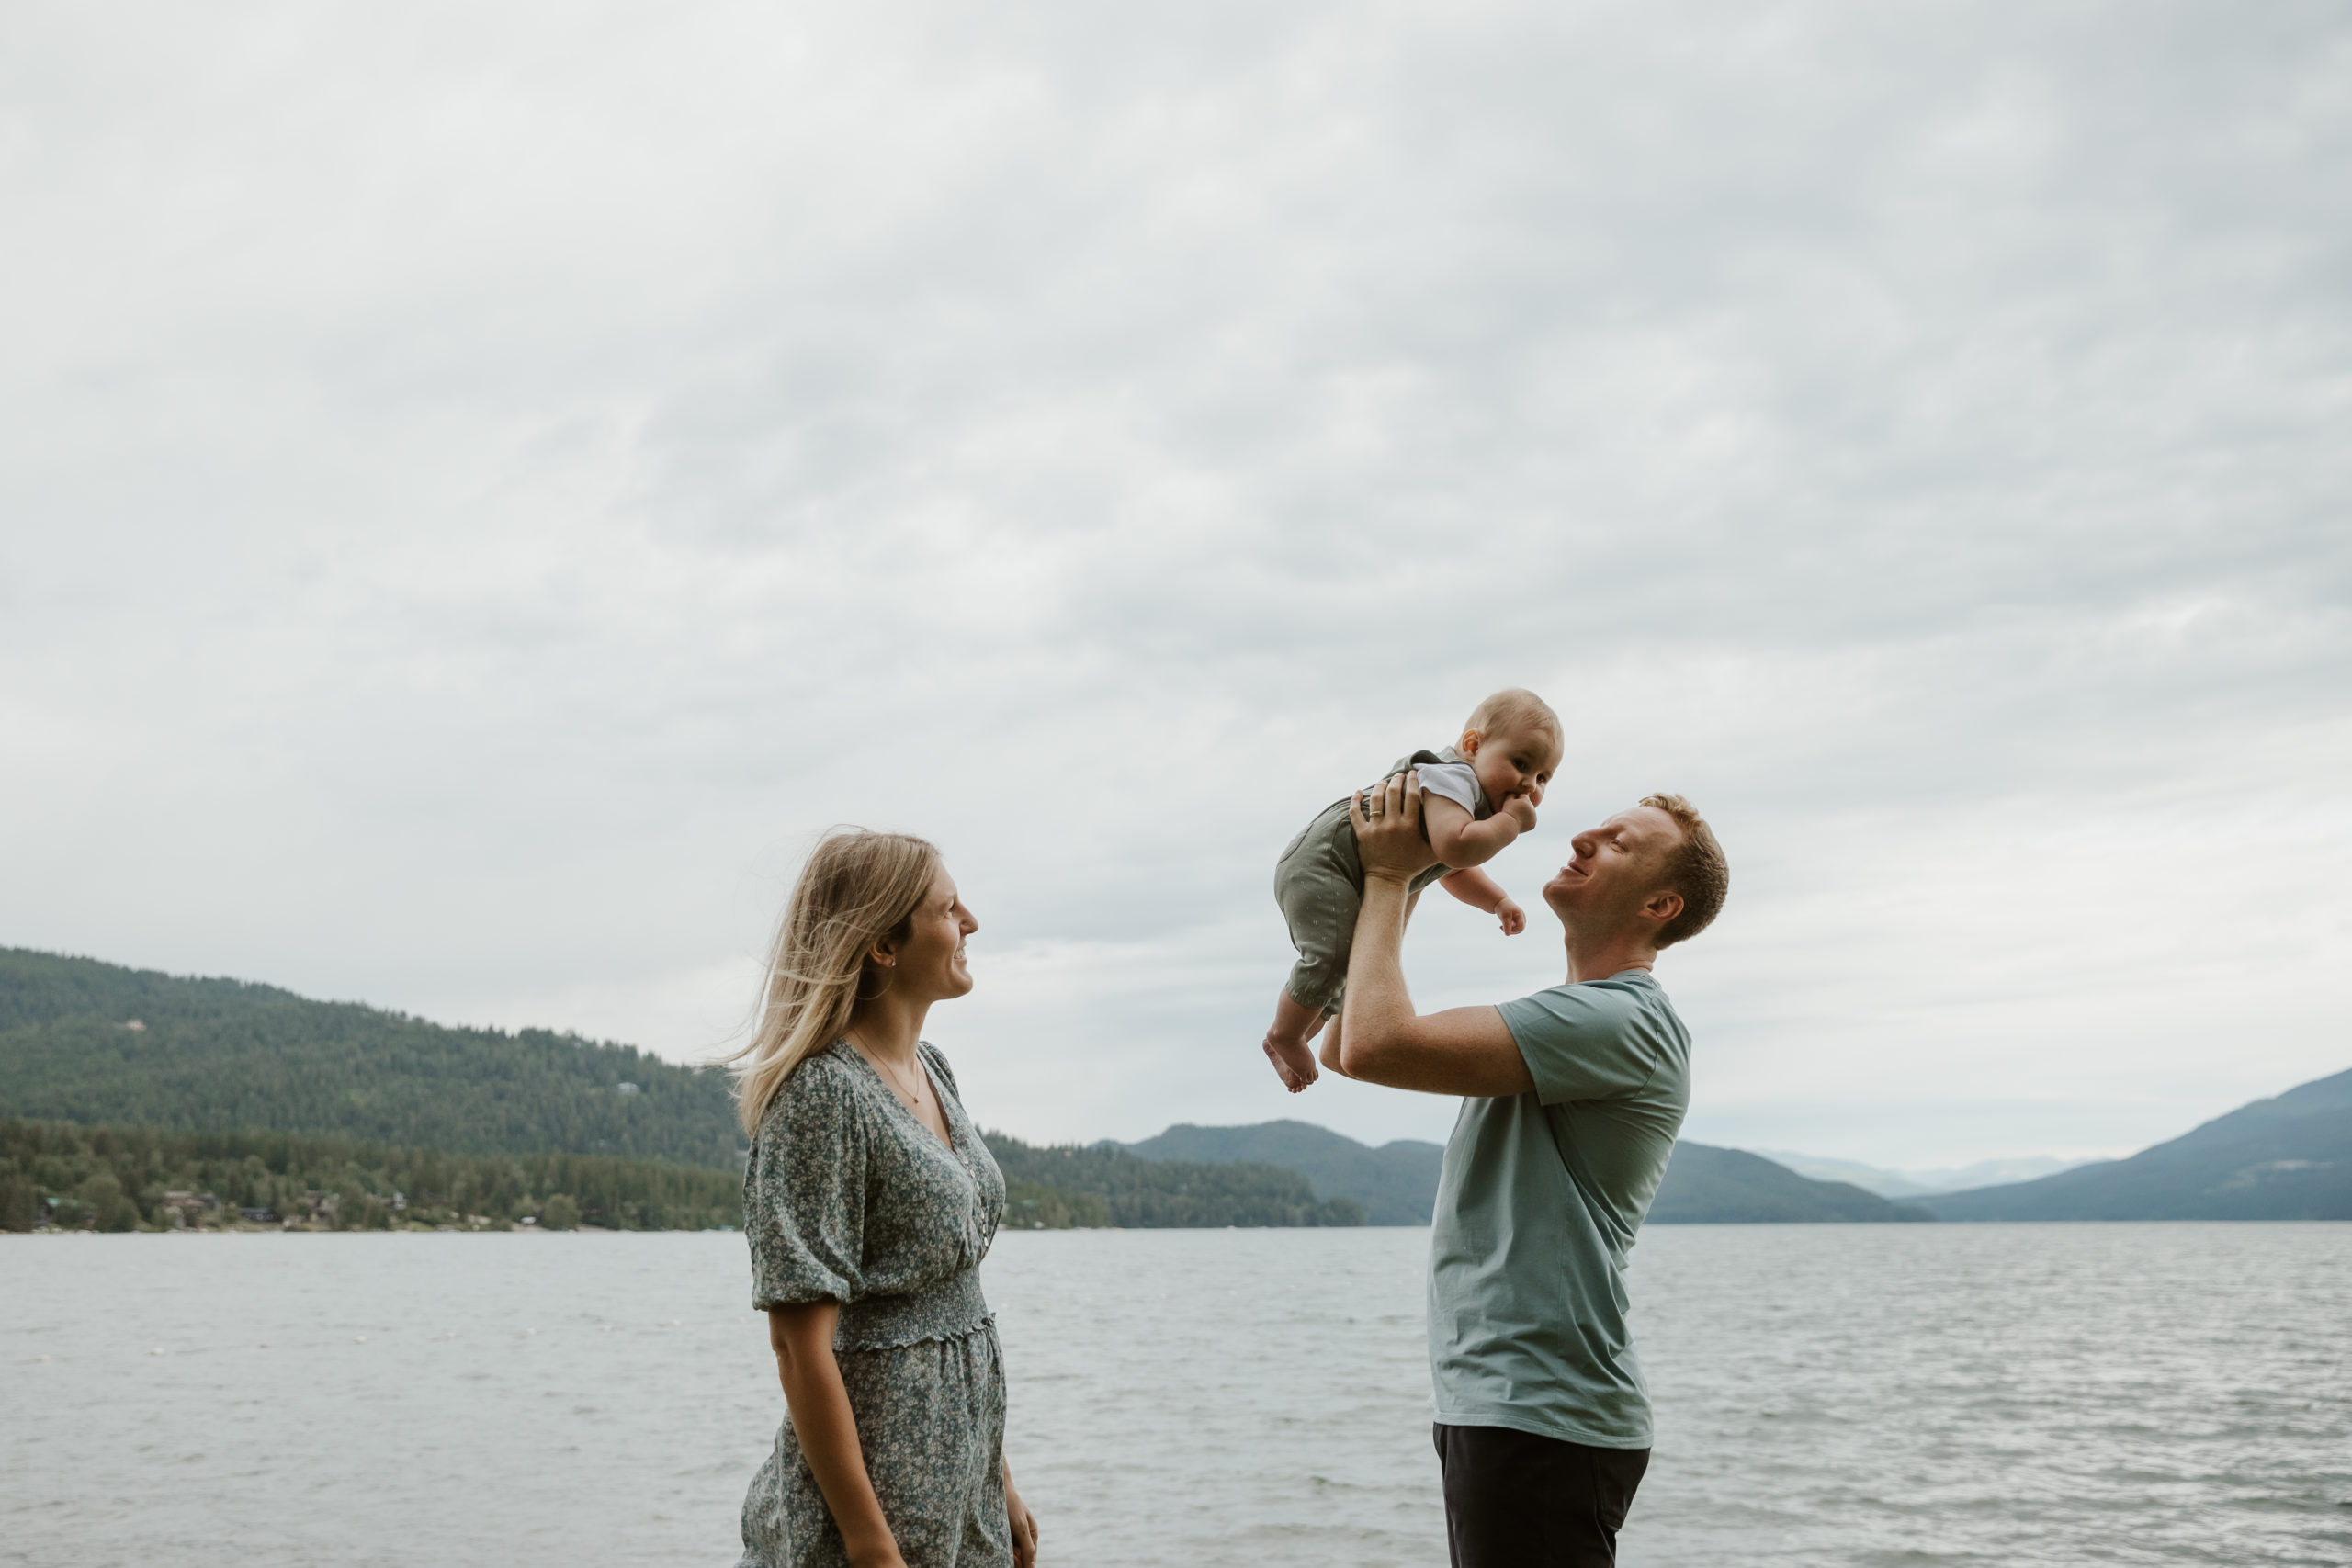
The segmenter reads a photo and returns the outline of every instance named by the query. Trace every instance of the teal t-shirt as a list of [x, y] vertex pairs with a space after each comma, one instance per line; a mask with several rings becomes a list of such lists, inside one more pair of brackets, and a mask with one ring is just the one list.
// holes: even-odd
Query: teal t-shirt
[[1559, 986], [1499, 1007], [1536, 1087], [1519, 1097], [1465, 1100], [1445, 1152], [1432, 1226], [1428, 1326], [1436, 1418], [1442, 1425], [1503, 1427], [1600, 1448], [1648, 1448], [1652, 1431], [1646, 1385], [1628, 1331], [1625, 1257], [1665, 1171], [1689, 1101], [1689, 1036], [1663, 990], [1647, 971], [1627, 970], [1603, 980]]

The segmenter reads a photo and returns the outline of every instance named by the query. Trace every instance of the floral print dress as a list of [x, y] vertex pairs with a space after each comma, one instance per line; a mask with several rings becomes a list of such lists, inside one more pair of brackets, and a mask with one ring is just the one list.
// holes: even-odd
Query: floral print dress
[[[999, 1342], [977, 1272], [1001, 1218], [1006, 1191], [1001, 1172], [964, 1111], [946, 1059], [927, 1043], [918, 1048], [953, 1137], [946, 1145], [892, 1093], [874, 1066], [844, 1041], [808, 1057], [779, 1090], [754, 1139], [745, 1179], [744, 1210], [758, 1309], [828, 1301], [842, 1303], [834, 1346], [870, 1477], [908, 1568], [1009, 1568], [1013, 1562], [1001, 1474], [1005, 1387]], [[846, 1550], [787, 1416], [743, 1504], [741, 1568], [844, 1568]]]

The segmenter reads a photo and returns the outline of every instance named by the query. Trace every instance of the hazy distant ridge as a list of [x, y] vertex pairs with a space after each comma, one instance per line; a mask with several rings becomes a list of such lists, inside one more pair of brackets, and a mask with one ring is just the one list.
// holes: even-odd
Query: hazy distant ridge
[[[1374, 1224], [1427, 1224], [1433, 1209], [1443, 1150], [1433, 1143], [1398, 1140], [1375, 1149], [1314, 1124], [1285, 1120], [1242, 1126], [1211, 1127], [1180, 1124], [1153, 1138], [1120, 1147], [1148, 1159], [1250, 1160], [1287, 1168], [1307, 1177], [1319, 1195], [1354, 1200]], [[1679, 1143], [1648, 1218], [1657, 1224], [1859, 1223], [1918, 1222], [1933, 1218], [1923, 1209], [1889, 1201], [1849, 1183], [1815, 1181], [1747, 1152]]]
[[1932, 1194], [2031, 1180], [2098, 1161], [2042, 1156], [1988, 1159], [1960, 1168], [1895, 1170], [1854, 1161], [1775, 1149], [1756, 1149], [1755, 1154], [1814, 1179], [1849, 1183], [1894, 1201], [1912, 1201]]
[[1935, 1216], [1918, 1206], [1893, 1201], [1849, 1183], [1815, 1180], [1747, 1151], [1679, 1142], [1646, 1219], [1649, 1224], [1913, 1223], [1931, 1221]]
[[2085, 1167], [2032, 1181], [1928, 1197], [1920, 1204], [1948, 1220], [2352, 1220], [2352, 1070], [2297, 1087], [2275, 1098], [2257, 1100], [2126, 1159]]

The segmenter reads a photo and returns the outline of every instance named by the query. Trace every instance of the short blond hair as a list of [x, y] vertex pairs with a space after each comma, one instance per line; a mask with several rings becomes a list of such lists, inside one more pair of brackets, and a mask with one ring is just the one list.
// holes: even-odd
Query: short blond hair
[[1524, 688], [1509, 688], [1492, 694], [1476, 705], [1464, 726], [1465, 731], [1476, 730], [1485, 737], [1502, 731], [1534, 729], [1549, 734], [1555, 742], [1562, 739], [1563, 729], [1555, 712], [1535, 694]]
[[1639, 805], [1661, 810], [1673, 819], [1681, 832], [1681, 842], [1667, 853], [1663, 869], [1668, 888], [1683, 897], [1683, 909], [1660, 929], [1656, 945], [1661, 950], [1700, 933], [1716, 918], [1728, 894], [1728, 861], [1712, 829], [1687, 798], [1678, 794], [1655, 793], [1643, 797]]

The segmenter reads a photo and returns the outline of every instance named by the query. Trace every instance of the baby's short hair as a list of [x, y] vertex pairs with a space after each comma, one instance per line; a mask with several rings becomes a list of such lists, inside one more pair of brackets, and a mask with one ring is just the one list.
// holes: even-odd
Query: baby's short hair
[[1472, 713], [1464, 728], [1487, 735], [1505, 730], [1536, 729], [1549, 734], [1555, 741], [1563, 738], [1562, 727], [1554, 710], [1532, 692], [1522, 688], [1508, 688], [1493, 694], [1482, 701]]

